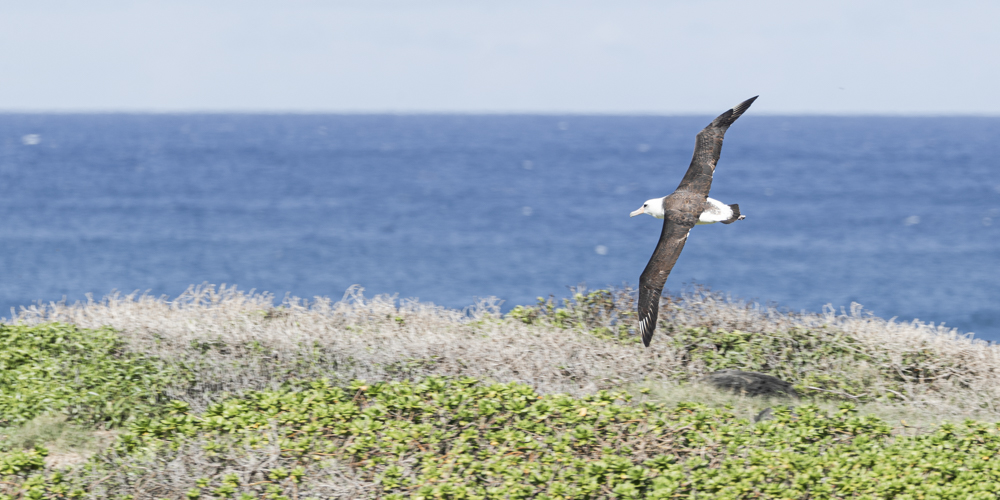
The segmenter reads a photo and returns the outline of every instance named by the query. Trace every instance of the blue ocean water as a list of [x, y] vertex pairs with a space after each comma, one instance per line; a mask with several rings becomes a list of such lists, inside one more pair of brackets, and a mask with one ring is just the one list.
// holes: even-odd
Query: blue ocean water
[[[340, 297], [348, 286], [359, 283], [370, 293], [392, 293], [454, 307], [468, 306], [476, 297], [499, 296], [508, 308], [544, 295], [567, 296], [567, 286], [635, 284], [657, 241], [662, 222], [647, 216], [628, 218], [645, 200], [671, 193], [688, 166], [696, 133], [713, 117], [381, 115], [0, 115], [0, 120], [0, 311], [38, 301], [79, 300], [89, 291], [99, 297], [114, 289], [176, 296], [192, 283], [227, 283], [283, 295]], [[666, 286], [676, 292], [695, 282], [743, 298], [774, 302], [793, 310], [818, 311], [825, 303], [840, 308], [856, 300], [879, 316], [940, 322], [1000, 341], [1000, 118], [783, 117], [754, 115], [752, 109], [729, 130], [711, 195], [739, 205], [748, 219], [731, 225], [696, 226]]]

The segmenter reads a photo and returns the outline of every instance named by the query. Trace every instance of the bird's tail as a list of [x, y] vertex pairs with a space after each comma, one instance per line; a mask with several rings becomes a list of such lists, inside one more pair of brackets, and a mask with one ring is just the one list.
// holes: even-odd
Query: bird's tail
[[740, 214], [739, 205], [737, 204], [732, 204], [728, 205], [732, 212], [732, 214], [730, 218], [721, 222], [725, 224], [729, 224], [736, 221], [745, 219], [745, 215]]

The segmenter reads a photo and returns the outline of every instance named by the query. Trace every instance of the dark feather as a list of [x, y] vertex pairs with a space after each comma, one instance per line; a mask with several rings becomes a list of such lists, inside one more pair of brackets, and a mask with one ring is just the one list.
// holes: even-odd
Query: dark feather
[[711, 187], [712, 177], [716, 166], [721, 154], [721, 149], [725, 132], [750, 106], [758, 96], [756, 96], [742, 102], [733, 108], [723, 113], [697, 134], [695, 148], [692, 160], [686, 173], [677, 189], [695, 192], [707, 197]]
[[673, 211], [665, 214], [663, 226], [657, 247], [640, 277], [638, 310], [639, 318], [639, 329], [644, 345], [648, 347], [656, 326], [660, 298], [666, 281], [683, 248], [689, 233], [697, 221], [697, 216], [692, 217], [686, 213]]
[[721, 222], [724, 224], [730, 224], [738, 220], [743, 220], [745, 217], [740, 212], [738, 204], [731, 204], [727, 206], [729, 206], [732, 212], [732, 214], [730, 218]]

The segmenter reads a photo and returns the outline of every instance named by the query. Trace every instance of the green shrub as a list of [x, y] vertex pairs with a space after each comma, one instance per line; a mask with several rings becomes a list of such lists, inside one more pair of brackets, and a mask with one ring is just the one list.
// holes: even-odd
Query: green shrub
[[21, 424], [46, 413], [60, 412], [79, 422], [118, 425], [137, 415], [152, 415], [156, 407], [166, 401], [162, 391], [182, 374], [180, 370], [148, 357], [125, 353], [117, 334], [109, 328], [92, 330], [82, 329], [69, 324], [50, 323], [34, 326], [0, 324], [0, 423], [7, 426]]

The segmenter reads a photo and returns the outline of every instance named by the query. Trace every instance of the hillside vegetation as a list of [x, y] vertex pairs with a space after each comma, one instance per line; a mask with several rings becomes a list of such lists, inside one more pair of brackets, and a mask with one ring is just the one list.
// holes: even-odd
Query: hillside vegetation
[[[7, 429], [0, 464], [0, 492], [14, 497], [153, 498], [670, 498], [694, 495], [707, 498], [996, 498], [1000, 470], [998, 420], [1000, 347], [921, 322], [897, 323], [852, 311], [793, 314], [700, 291], [668, 299], [652, 346], [646, 350], [629, 332], [634, 301], [630, 290], [577, 291], [566, 301], [543, 300], [501, 316], [496, 300], [485, 300], [461, 312], [386, 296], [367, 299], [354, 287], [340, 302], [287, 298], [276, 308], [272, 296], [202, 285], [173, 300], [141, 295], [113, 295], [97, 302], [32, 306], [1, 326], [0, 418]], [[763, 371], [794, 383], [802, 401], [762, 401], [714, 391], [697, 383], [699, 376], [721, 368]], [[774, 420], [756, 423], [749, 418], [767, 405], [777, 405]]]

